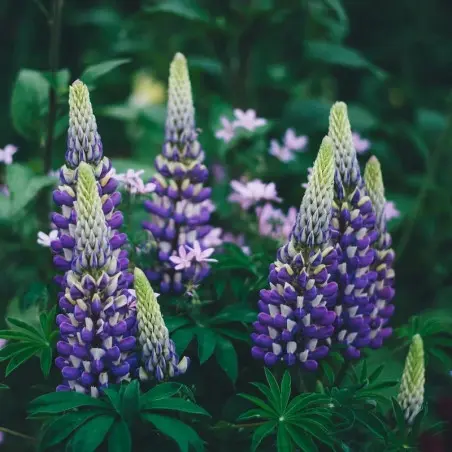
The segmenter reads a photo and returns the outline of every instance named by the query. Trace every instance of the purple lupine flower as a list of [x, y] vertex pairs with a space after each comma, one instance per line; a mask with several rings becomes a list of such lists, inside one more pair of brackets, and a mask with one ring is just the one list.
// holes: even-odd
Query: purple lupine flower
[[204, 153], [197, 138], [192, 94], [186, 59], [180, 52], [174, 58], [170, 68], [168, 104], [166, 127], [166, 137], [162, 153], [155, 159], [156, 175], [150, 180], [156, 187], [151, 199], [144, 203], [146, 209], [152, 216], [150, 221], [144, 221], [143, 226], [148, 232], [157, 258], [151, 270], [145, 272], [152, 283], [160, 285], [160, 292], [165, 293], [171, 292], [182, 293], [187, 285], [198, 284], [209, 272], [209, 266], [197, 265], [194, 261], [191, 267], [177, 270], [169, 258], [176, 256], [180, 247], [192, 246], [197, 240], [203, 249], [207, 248], [203, 240], [213, 228], [208, 225], [213, 205], [210, 200], [211, 188], [203, 186], [208, 177], [208, 171], [204, 163]]
[[[125, 244], [127, 239], [126, 235], [118, 232], [123, 222], [123, 216], [121, 212], [114, 209], [121, 201], [121, 194], [115, 190], [119, 184], [113, 176], [114, 172], [110, 160], [103, 156], [102, 144], [90, 101], [88, 87], [78, 80], [71, 85], [69, 93], [69, 125], [67, 142], [66, 163], [60, 170], [60, 184], [53, 194], [54, 201], [61, 209], [60, 213], [52, 213], [52, 222], [59, 231], [59, 236], [57, 240], [52, 241], [51, 247], [54, 254], [54, 264], [59, 270], [66, 271], [71, 268], [75, 243], [74, 232], [76, 217], [74, 209], [74, 203], [76, 199], [76, 186], [79, 165], [82, 161], [90, 164], [94, 171], [102, 203], [102, 208], [107, 222], [110, 227], [110, 240], [118, 248]], [[121, 269], [125, 270], [128, 266], [127, 251], [122, 249], [120, 260]], [[127, 279], [130, 283], [131, 275]]]
[[375, 214], [361, 175], [352, 136], [345, 103], [338, 102], [333, 105], [330, 115], [329, 134], [334, 144], [336, 166], [335, 185], [335, 199], [333, 204], [332, 239], [337, 251], [339, 262], [336, 280], [339, 286], [339, 292], [335, 309], [337, 314], [336, 329], [336, 338], [345, 348], [345, 355], [350, 358], [360, 358], [360, 348], [370, 345], [370, 315], [374, 309], [370, 292], [377, 275], [372, 266], [375, 256], [373, 245], [378, 236], [378, 232], [375, 228]]
[[63, 382], [57, 387], [57, 391], [77, 391], [97, 397], [101, 389], [109, 384], [128, 380], [135, 374], [137, 367], [137, 359], [134, 353], [136, 326], [135, 297], [127, 288], [127, 278], [122, 270], [121, 253], [111, 234], [111, 229], [104, 213], [98, 186], [92, 166], [82, 161], [78, 167], [75, 208], [76, 221], [73, 230], [74, 246], [71, 267], [65, 274], [62, 283], [64, 291], [59, 294], [59, 306], [61, 310], [56, 319], [60, 332], [60, 339], [57, 345], [58, 356], [54, 362], [61, 371]]
[[271, 264], [269, 277], [270, 289], [261, 291], [258, 306], [260, 312], [254, 326], [252, 354], [254, 358], [263, 360], [266, 366], [271, 366], [282, 360], [289, 366], [297, 363], [306, 370], [317, 370], [319, 360], [328, 354], [336, 316], [334, 306], [337, 293], [337, 283], [330, 280], [337, 267], [337, 252], [330, 244], [330, 225], [334, 192], [334, 157], [331, 139], [325, 136], [316, 160], [308, 188], [304, 195], [296, 221], [287, 244], [278, 250], [276, 263]]
[[180, 360], [177, 354], [174, 342], [170, 339], [168, 330], [164, 321], [157, 298], [158, 294], [154, 292], [146, 276], [139, 268], [135, 268], [134, 273], [134, 285], [136, 293], [137, 303], [138, 337], [142, 349], [141, 358], [142, 365], [139, 370], [139, 379], [145, 381], [153, 378], [159, 382], [166, 379], [183, 374], [185, 373], [190, 362], [189, 358], [185, 357]]
[[392, 334], [392, 328], [388, 327], [388, 322], [394, 311], [394, 305], [391, 303], [395, 295], [394, 284], [395, 273], [393, 267], [395, 256], [394, 250], [391, 248], [392, 240], [390, 235], [387, 231], [386, 224], [388, 220], [386, 210], [388, 204], [385, 198], [383, 179], [380, 165], [376, 157], [371, 157], [367, 163], [365, 170], [364, 177], [365, 183], [376, 214], [376, 225], [379, 235], [374, 247], [376, 254], [372, 268], [376, 273], [376, 279], [369, 292], [374, 308], [370, 315], [370, 347], [375, 348], [379, 348], [385, 339]]

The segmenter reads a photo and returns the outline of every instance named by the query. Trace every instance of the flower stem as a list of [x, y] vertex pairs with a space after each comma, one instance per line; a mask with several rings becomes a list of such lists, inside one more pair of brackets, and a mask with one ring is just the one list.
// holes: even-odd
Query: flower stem
[[32, 437], [16, 431], [9, 429], [5, 427], [0, 427], [0, 431], [11, 435], [15, 436], [35, 442], [36, 440], [36, 439]]
[[49, 107], [47, 127], [47, 135], [45, 144], [44, 167], [45, 175], [51, 170], [52, 163], [53, 139], [57, 113], [57, 95], [55, 87], [56, 85], [56, 73], [58, 69], [61, 29], [61, 22], [64, 0], [53, 0], [52, 16], [49, 19], [50, 35], [49, 64], [51, 73], [52, 81], [49, 88]]

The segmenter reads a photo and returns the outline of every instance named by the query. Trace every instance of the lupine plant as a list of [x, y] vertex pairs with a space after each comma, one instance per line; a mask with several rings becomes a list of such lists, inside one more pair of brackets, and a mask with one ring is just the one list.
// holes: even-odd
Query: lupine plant
[[[0, 361], [7, 361], [5, 393], [14, 385], [9, 375], [34, 364], [32, 357], [39, 357], [44, 380], [34, 381], [34, 399], [28, 406], [27, 434], [0, 426], [0, 432], [37, 444], [39, 450], [131, 452], [152, 449], [170, 451], [236, 450], [285, 452], [415, 450], [421, 433], [437, 429], [429, 416], [425, 383], [424, 341], [426, 355], [441, 356], [451, 337], [436, 336], [435, 322], [420, 328], [415, 320], [393, 332], [392, 319], [397, 302], [395, 295], [395, 256], [388, 222], [400, 212], [386, 197], [381, 164], [374, 155], [368, 159], [362, 174], [360, 160], [371, 147], [371, 141], [352, 131], [346, 103], [333, 103], [315, 159], [310, 154], [318, 144], [289, 123], [282, 139], [278, 139], [272, 123], [252, 109], [233, 108], [218, 117], [223, 128], [211, 131], [203, 123], [200, 128], [212, 139], [203, 151], [201, 130], [197, 128], [188, 60], [178, 52], [170, 63], [166, 117], [161, 153], [149, 157], [144, 169], [106, 158], [87, 84], [78, 79], [68, 87], [69, 125], [63, 165], [56, 176], [35, 176], [43, 201], [51, 193], [44, 190], [52, 184], [57, 212], [42, 216], [47, 232], [35, 231], [35, 246], [50, 249], [54, 265], [46, 282], [52, 288], [41, 294], [36, 320], [7, 316], [7, 328], [0, 330]], [[289, 175], [289, 162], [296, 170], [292, 194], [300, 208], [287, 200], [272, 177], [272, 167], [281, 163]], [[10, 167], [17, 148], [11, 145], [1, 150], [1, 160]], [[379, 356], [388, 352], [400, 366], [390, 373]], [[215, 162], [215, 146], [223, 146], [223, 162]], [[248, 148], [253, 165], [241, 165]], [[7, 183], [15, 197], [14, 180], [9, 176]], [[402, 370], [407, 344], [410, 348]], [[306, 164], [298, 171], [301, 158]]]

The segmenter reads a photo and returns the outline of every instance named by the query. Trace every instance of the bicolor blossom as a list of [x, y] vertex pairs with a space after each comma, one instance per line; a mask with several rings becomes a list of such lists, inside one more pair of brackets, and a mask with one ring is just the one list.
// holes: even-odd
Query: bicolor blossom
[[213, 206], [210, 200], [211, 188], [204, 185], [208, 178], [208, 171], [204, 163], [204, 153], [198, 140], [191, 87], [186, 59], [179, 52], [172, 61], [170, 70], [165, 141], [162, 152], [155, 160], [156, 173], [150, 182], [155, 184], [155, 190], [144, 204], [145, 208], [151, 215], [150, 221], [143, 222], [144, 229], [148, 232], [154, 259], [146, 273], [151, 282], [159, 287], [160, 292], [165, 293], [169, 292], [182, 293], [188, 285], [197, 284], [209, 273], [209, 266], [195, 263], [191, 267], [175, 265], [170, 258], [178, 256], [178, 252], [186, 246], [192, 247], [197, 240], [203, 250], [209, 247], [203, 242], [212, 230], [209, 221]]
[[41, 231], [39, 232], [38, 233], [37, 243], [42, 246], [45, 247], [49, 247], [51, 246], [51, 242], [58, 239], [58, 230], [50, 230], [49, 234], [47, 234]]
[[235, 180], [231, 181], [230, 185], [233, 190], [228, 199], [231, 202], [240, 204], [242, 209], [246, 210], [262, 201], [268, 201], [281, 202], [281, 199], [277, 195], [276, 187], [274, 183], [265, 184], [260, 179], [255, 179], [248, 182], [242, 182]]
[[325, 137], [314, 165], [312, 176], [308, 188], [304, 194], [300, 208], [288, 242], [278, 250], [277, 259], [270, 267], [269, 282], [271, 288], [261, 290], [258, 306], [260, 312], [254, 325], [252, 356], [263, 361], [266, 366], [272, 366], [281, 361], [290, 366], [297, 365], [307, 370], [317, 370], [318, 362], [328, 354], [334, 329], [335, 315], [334, 308], [338, 287], [332, 278], [337, 268], [337, 252], [329, 243], [334, 191], [334, 162], [333, 145], [329, 138]]

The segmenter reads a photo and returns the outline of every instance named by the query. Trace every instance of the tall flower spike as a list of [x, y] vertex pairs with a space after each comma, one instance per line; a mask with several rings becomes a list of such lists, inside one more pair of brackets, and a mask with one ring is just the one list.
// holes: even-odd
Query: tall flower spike
[[331, 140], [325, 136], [316, 160], [308, 188], [303, 198], [298, 216], [288, 243], [278, 250], [276, 262], [270, 265], [269, 283], [270, 289], [261, 290], [258, 306], [260, 312], [254, 326], [252, 354], [254, 358], [263, 360], [266, 366], [271, 366], [282, 360], [289, 366], [299, 363], [305, 370], [315, 370], [318, 366], [318, 360], [325, 357], [329, 351], [336, 315], [333, 309], [337, 294], [337, 283], [330, 280], [337, 268], [337, 252], [329, 243], [329, 226], [333, 199], [334, 181], [334, 157]]
[[[127, 242], [127, 236], [118, 231], [123, 221], [122, 213], [115, 210], [121, 200], [120, 192], [115, 191], [118, 184], [113, 176], [114, 172], [110, 161], [107, 157], [103, 157], [101, 140], [97, 130], [96, 121], [90, 101], [88, 89], [82, 82], [77, 80], [70, 86], [69, 101], [69, 107], [70, 113], [66, 157], [66, 164], [60, 169], [60, 186], [53, 192], [53, 198], [56, 204], [61, 208], [61, 212], [52, 214], [52, 221], [59, 232], [57, 240], [52, 241], [51, 247], [54, 254], [54, 263], [59, 270], [66, 271], [72, 268], [75, 242], [74, 233], [76, 218], [74, 207], [79, 166], [82, 161], [89, 164], [94, 172], [102, 204], [102, 209], [110, 229], [109, 238], [112, 248], [119, 249]], [[126, 270], [128, 266], [127, 251], [121, 250], [119, 258], [121, 269]], [[131, 283], [131, 275], [126, 276], [124, 283]], [[62, 276], [56, 278], [61, 284]]]
[[374, 308], [370, 315], [370, 347], [377, 348], [381, 346], [384, 339], [392, 334], [392, 328], [387, 326], [388, 322], [394, 311], [394, 305], [391, 303], [395, 295], [394, 284], [395, 273], [393, 267], [395, 256], [394, 250], [391, 248], [392, 240], [390, 235], [387, 231], [386, 224], [385, 209], [386, 201], [384, 191], [384, 187], [380, 164], [376, 157], [371, 157], [367, 163], [364, 174], [365, 184], [371, 200], [376, 216], [376, 225], [379, 236], [377, 240], [374, 244], [375, 254], [375, 260], [371, 268], [376, 274], [376, 279], [375, 283], [371, 285], [369, 292], [371, 302]]
[[139, 370], [139, 378], [142, 380], [155, 379], [159, 381], [185, 373], [189, 363], [189, 359], [185, 357], [180, 360], [175, 350], [175, 344], [169, 337], [169, 332], [165, 325], [156, 296], [146, 276], [139, 268], [135, 268], [134, 275], [134, 280], [137, 302], [138, 336], [142, 351], [141, 361], [142, 365]]
[[370, 315], [375, 310], [370, 292], [378, 274], [371, 269], [376, 254], [372, 246], [379, 234], [375, 228], [375, 214], [360, 173], [345, 103], [339, 102], [333, 105], [330, 115], [329, 135], [333, 141], [336, 166], [335, 183], [335, 198], [333, 204], [333, 216], [331, 224], [332, 240], [338, 255], [338, 271], [335, 276], [339, 289], [335, 310], [337, 315], [335, 336], [339, 342], [345, 346], [345, 355], [350, 358], [360, 358], [360, 348], [370, 345], [371, 319]]
[[208, 264], [194, 261], [191, 267], [176, 271], [169, 257], [176, 256], [179, 249], [186, 246], [192, 247], [197, 240], [203, 250], [207, 248], [212, 227], [208, 225], [211, 209], [211, 189], [204, 186], [209, 172], [204, 164], [204, 153], [197, 139], [195, 125], [193, 101], [186, 59], [178, 52], [171, 63], [170, 71], [165, 141], [161, 154], [156, 157], [155, 164], [158, 173], [149, 181], [155, 184], [156, 188], [151, 200], [145, 201], [145, 208], [151, 215], [151, 221], [145, 221], [142, 226], [148, 231], [151, 244], [155, 255], [151, 270], [147, 270], [146, 274], [153, 284], [159, 284], [161, 293], [171, 292], [182, 293], [187, 285], [199, 283], [209, 272]]
[[398, 401], [404, 412], [407, 423], [412, 424], [417, 414], [421, 411], [424, 399], [425, 372], [424, 353], [423, 341], [420, 335], [416, 334], [412, 340], [406, 360], [398, 396]]
[[74, 240], [72, 269], [67, 271], [62, 281], [63, 292], [59, 293], [59, 305], [61, 312], [56, 319], [60, 332], [60, 340], [57, 344], [58, 356], [54, 362], [63, 375], [63, 383], [57, 387], [57, 391], [75, 391], [97, 396], [100, 389], [114, 383], [130, 379], [136, 371], [137, 359], [134, 353], [136, 327], [135, 296], [127, 289], [126, 277], [120, 266], [120, 249], [114, 247], [109, 227], [102, 209], [102, 205], [93, 169], [88, 163], [81, 162], [78, 170], [77, 189], [77, 199], [74, 203], [76, 223], [73, 229]]

